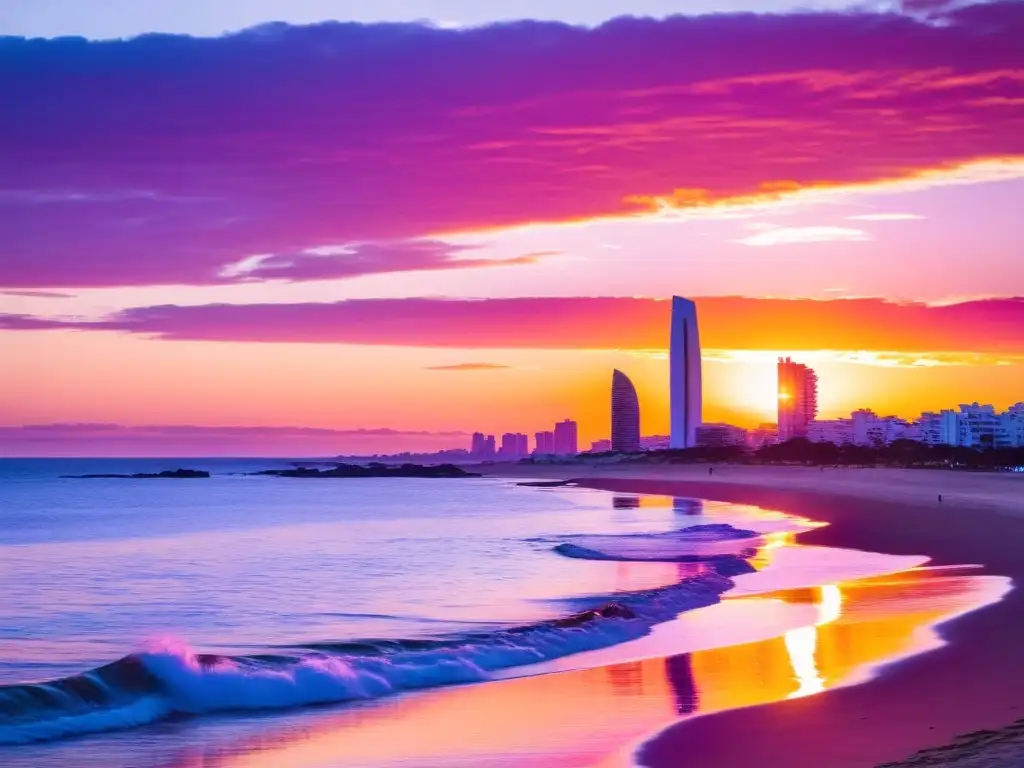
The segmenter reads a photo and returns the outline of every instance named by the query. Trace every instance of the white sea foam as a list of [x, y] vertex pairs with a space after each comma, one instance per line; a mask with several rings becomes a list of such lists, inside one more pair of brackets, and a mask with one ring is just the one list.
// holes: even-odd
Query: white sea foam
[[601, 535], [568, 536], [554, 549], [564, 556], [582, 559], [632, 561], [699, 561], [727, 557], [749, 556], [756, 548], [764, 545], [765, 538], [750, 530], [736, 528], [726, 524], [694, 525], [677, 531], [647, 534]]
[[[13, 686], [0, 691], [0, 744], [15, 744], [135, 726], [159, 720], [173, 713], [198, 714], [236, 710], [273, 709], [378, 698], [397, 692], [489, 679], [496, 670], [521, 666], [621, 643], [647, 634], [655, 624], [671, 619], [683, 611], [714, 604], [733, 582], [712, 571], [668, 587], [624, 596], [619, 603], [601, 609], [535, 625], [430, 642], [387, 642], [358, 654], [348, 650], [352, 646], [338, 645], [335, 650], [295, 650], [291, 656], [265, 657], [202, 656], [180, 642], [166, 640], [153, 643], [142, 652], [84, 676], [36, 686]], [[129, 688], [119, 688], [106, 682], [112, 678], [130, 682]], [[85, 685], [91, 688], [89, 698], [80, 698], [75, 692]]]

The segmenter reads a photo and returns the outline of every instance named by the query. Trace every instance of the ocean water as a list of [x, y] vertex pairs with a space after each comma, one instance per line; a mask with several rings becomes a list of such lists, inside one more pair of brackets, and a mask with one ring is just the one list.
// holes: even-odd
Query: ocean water
[[[152, 730], [171, 723], [198, 738], [211, 728], [253, 730], [243, 712], [286, 719], [314, 704], [340, 707], [379, 706], [413, 692], [576, 668], [574, 660], [593, 657], [605, 665], [666, 634], [656, 629], [683, 616], [698, 617], [705, 648], [719, 625], [736, 637], [754, 637], [733, 612], [704, 614], [727, 597], [800, 589], [918, 568], [928, 560], [795, 545], [793, 536], [814, 523], [767, 510], [688, 499], [655, 499], [570, 488], [533, 488], [498, 479], [302, 480], [246, 475], [256, 470], [285, 466], [280, 460], [5, 460], [0, 463], [0, 739], [1, 764], [163, 765], [122, 750], [160, 741]], [[71, 479], [69, 474], [151, 472], [182, 466], [210, 470], [214, 477], [194, 480]], [[806, 609], [781, 604], [767, 613], [745, 606], [752, 623], [778, 634], [791, 625], [816, 623]]]

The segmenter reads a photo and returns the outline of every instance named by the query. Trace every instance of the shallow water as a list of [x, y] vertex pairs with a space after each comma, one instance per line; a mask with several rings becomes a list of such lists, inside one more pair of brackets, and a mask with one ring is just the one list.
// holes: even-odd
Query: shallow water
[[[793, 534], [813, 524], [772, 511], [692, 500], [607, 494], [571, 488], [535, 489], [489, 479], [305, 481], [238, 475], [279, 462], [190, 461], [186, 462], [0, 462], [0, 582], [20, 585], [0, 606], [0, 700], [1, 742], [50, 741], [4, 748], [5, 765], [307, 765], [301, 746], [324, 730], [331, 765], [386, 765], [432, 755], [430, 765], [527, 765], [520, 752], [587, 753], [591, 765], [595, 754], [572, 744], [572, 727], [596, 740], [604, 760], [644, 733], [672, 721], [664, 705], [635, 728], [608, 727], [598, 715], [552, 717], [533, 732], [510, 725], [495, 743], [471, 732], [467, 748], [446, 702], [486, 702], [504, 718], [532, 722], [508, 692], [573, 688], [585, 668], [606, 667], [601, 680], [632, 679], [634, 672], [611, 672], [660, 655], [670, 683], [682, 662], [753, 645], [786, 651], [754, 672], [779, 676], [769, 687], [755, 686], [762, 700], [815, 693], [865, 672], [881, 660], [928, 647], [923, 639], [934, 621], [996, 598], [1007, 585], [995, 578], [912, 570], [927, 560], [798, 545]], [[178, 466], [208, 469], [218, 474], [207, 480], [69, 480], [58, 474], [152, 471]], [[698, 676], [703, 702], [675, 715], [729, 708], [750, 695], [707, 672]], [[830, 636], [846, 625], [842, 665], [818, 660]], [[551, 620], [615, 601], [618, 612], [565, 623]], [[865, 640], [864, 624], [880, 621], [901, 637]], [[521, 676], [530, 679], [416, 693], [437, 686]], [[341, 702], [329, 712], [290, 707]], [[57, 686], [12, 687], [62, 677]], [[620, 696], [624, 727], [634, 706]], [[901, 573], [886, 582], [872, 583], [872, 575]], [[424, 738], [437, 718], [446, 730]], [[328, 736], [337, 728], [346, 732], [344, 745]], [[575, 548], [567, 558], [556, 550], [570, 542]], [[112, 661], [104, 671], [69, 679]]]

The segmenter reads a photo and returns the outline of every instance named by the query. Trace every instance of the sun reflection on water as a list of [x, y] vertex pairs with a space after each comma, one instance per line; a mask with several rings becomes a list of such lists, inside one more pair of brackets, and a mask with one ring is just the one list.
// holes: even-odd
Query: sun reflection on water
[[820, 693], [826, 689], [826, 681], [820, 673], [816, 658], [818, 635], [818, 627], [836, 621], [842, 615], [842, 592], [838, 585], [826, 585], [819, 588], [820, 595], [816, 604], [818, 612], [818, 619], [814, 625], [802, 627], [787, 632], [784, 636], [785, 647], [799, 687], [786, 698], [792, 699]]

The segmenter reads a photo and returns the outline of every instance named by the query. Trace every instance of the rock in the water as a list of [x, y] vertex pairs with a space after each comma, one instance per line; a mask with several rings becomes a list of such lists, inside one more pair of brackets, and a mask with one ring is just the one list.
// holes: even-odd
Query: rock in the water
[[285, 469], [263, 470], [252, 474], [294, 478], [362, 478], [385, 477], [437, 478], [479, 477], [479, 474], [468, 472], [456, 466], [449, 464], [430, 466], [412, 464], [388, 465], [377, 463], [362, 465], [340, 463], [329, 469], [319, 469], [301, 466], [294, 469]]
[[187, 479], [210, 478], [209, 471], [185, 469], [168, 470], [157, 473], [113, 474], [108, 473], [98, 474], [71, 475], [63, 477], [78, 479]]

